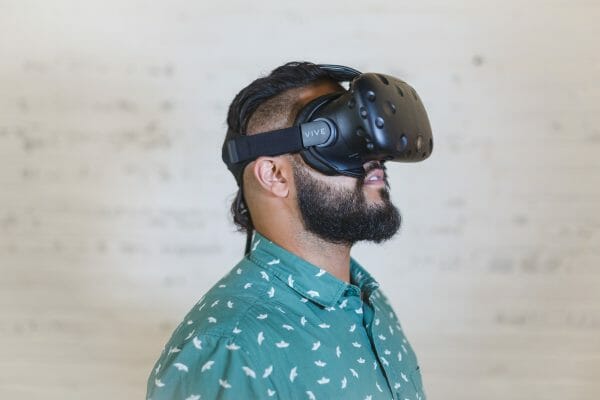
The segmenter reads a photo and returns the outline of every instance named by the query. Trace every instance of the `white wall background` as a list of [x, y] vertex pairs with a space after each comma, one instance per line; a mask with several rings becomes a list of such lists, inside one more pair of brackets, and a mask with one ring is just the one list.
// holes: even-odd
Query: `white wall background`
[[234, 94], [253, 79], [290, 59], [345, 64], [361, 69], [392, 74], [411, 82], [427, 104], [436, 146], [430, 160], [412, 165], [389, 165], [393, 198], [405, 217], [402, 233], [382, 247], [361, 244], [352, 253], [382, 282], [420, 359], [428, 398], [449, 400], [552, 399], [597, 400], [600, 396], [600, 51], [600, 2], [589, 0], [363, 2], [207, 1], [0, 1], [0, 399], [143, 399], [147, 375], [171, 332], [198, 298], [241, 257], [245, 236], [235, 233], [227, 215], [235, 185], [220, 159], [226, 109]]

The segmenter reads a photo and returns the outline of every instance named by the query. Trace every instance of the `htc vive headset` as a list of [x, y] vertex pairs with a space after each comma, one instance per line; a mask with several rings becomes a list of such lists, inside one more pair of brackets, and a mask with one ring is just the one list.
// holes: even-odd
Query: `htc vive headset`
[[271, 156], [299, 152], [305, 162], [317, 170], [328, 175], [340, 174], [355, 177], [364, 177], [363, 164], [369, 161], [419, 162], [429, 157], [433, 149], [432, 132], [426, 111], [416, 91], [407, 83], [392, 76], [376, 73], [362, 73], [350, 67], [326, 64], [318, 64], [337, 82], [349, 82], [349, 89], [324, 95], [308, 103], [299, 113], [293, 127], [247, 136], [242, 136], [225, 142], [222, 149], [222, 158], [241, 187], [243, 168], [260, 156]]

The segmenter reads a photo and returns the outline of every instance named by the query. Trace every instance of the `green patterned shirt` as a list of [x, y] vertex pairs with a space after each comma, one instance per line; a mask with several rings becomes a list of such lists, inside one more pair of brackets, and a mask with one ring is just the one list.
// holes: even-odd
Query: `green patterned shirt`
[[347, 283], [282, 248], [256, 231], [253, 240], [252, 250], [194, 306], [174, 332], [149, 376], [147, 390], [147, 400], [280, 399], [353, 399], [366, 400], [393, 399], [425, 400], [417, 358], [406, 338], [395, 314], [376, 281], [351, 257], [351, 284]]

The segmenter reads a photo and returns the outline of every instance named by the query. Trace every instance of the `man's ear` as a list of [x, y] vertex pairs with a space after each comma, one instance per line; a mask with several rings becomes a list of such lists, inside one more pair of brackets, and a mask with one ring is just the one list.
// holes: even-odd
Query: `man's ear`
[[274, 196], [281, 197], [287, 197], [289, 193], [289, 186], [291, 183], [291, 165], [282, 157], [260, 157], [254, 161], [252, 168], [252, 172], [257, 182], [257, 184], [265, 190], [271, 192]]

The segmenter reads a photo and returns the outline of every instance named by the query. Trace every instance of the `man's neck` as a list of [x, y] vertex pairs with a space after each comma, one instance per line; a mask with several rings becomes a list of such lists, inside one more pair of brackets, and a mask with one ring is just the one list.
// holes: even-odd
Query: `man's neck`
[[342, 244], [336, 244], [328, 242], [317, 236], [304, 230], [295, 232], [273, 232], [268, 229], [261, 229], [260, 233], [274, 242], [281, 247], [316, 266], [323, 269], [337, 278], [345, 282], [350, 282], [350, 252], [351, 246]]

